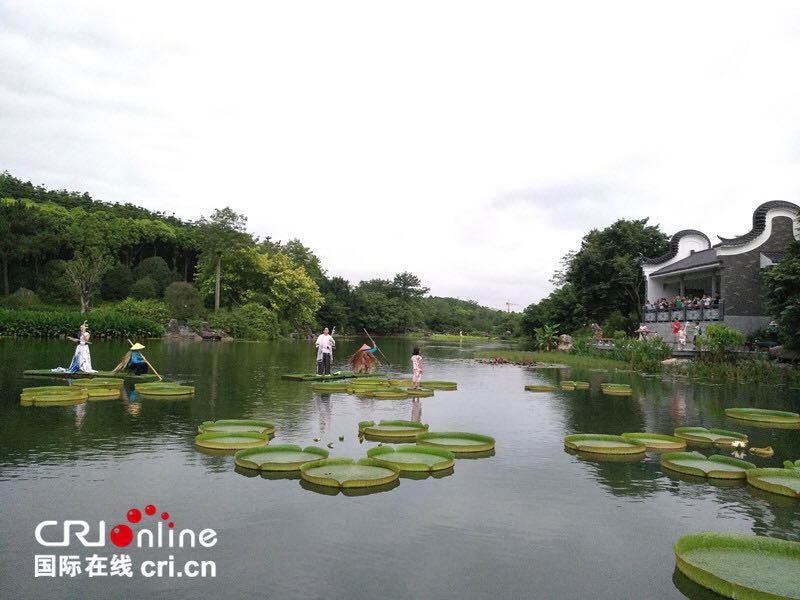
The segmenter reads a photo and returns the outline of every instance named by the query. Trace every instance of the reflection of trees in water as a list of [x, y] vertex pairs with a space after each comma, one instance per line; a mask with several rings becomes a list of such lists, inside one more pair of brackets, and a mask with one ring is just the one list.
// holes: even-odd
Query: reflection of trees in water
[[657, 464], [653, 464], [651, 460], [642, 458], [638, 455], [631, 456], [597, 455], [567, 451], [589, 468], [596, 481], [614, 495], [621, 497], [648, 498], [652, 496], [662, 488]]

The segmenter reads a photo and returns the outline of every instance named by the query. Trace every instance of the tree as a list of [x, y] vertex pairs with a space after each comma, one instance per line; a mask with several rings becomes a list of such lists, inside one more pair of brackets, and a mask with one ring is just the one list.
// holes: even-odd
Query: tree
[[202, 303], [199, 292], [193, 285], [185, 282], [173, 282], [165, 289], [164, 296], [168, 304], [171, 312], [171, 316], [177, 319], [184, 320], [193, 318], [199, 315], [202, 309]]
[[229, 206], [222, 209], [216, 209], [209, 219], [201, 218], [199, 224], [202, 253], [206, 259], [212, 259], [215, 265], [214, 310], [218, 311], [220, 306], [221, 286], [221, 277], [222, 259], [224, 255], [244, 245], [254, 245], [254, 240], [246, 231], [247, 217], [235, 212]]
[[587, 322], [586, 311], [576, 294], [575, 286], [570, 283], [566, 283], [538, 303], [530, 305], [524, 310], [521, 323], [523, 333], [529, 336], [534, 336], [537, 328], [547, 325], [554, 326], [563, 333], [572, 333], [584, 327]]
[[14, 200], [0, 201], [0, 261], [2, 263], [3, 292], [7, 297], [10, 293], [9, 274], [9, 261], [20, 261], [28, 256], [39, 253], [38, 247], [34, 242], [43, 225], [43, 219], [36, 209], [22, 201]]
[[101, 285], [101, 294], [104, 300], [121, 300], [127, 297], [135, 280], [134, 276], [130, 268], [125, 265], [120, 263], [116, 263], [104, 274]]
[[557, 347], [558, 342], [557, 325], [544, 325], [535, 329], [535, 338], [537, 346], [540, 350], [548, 352]]
[[768, 308], [778, 324], [781, 337], [786, 345], [791, 348], [800, 349], [800, 243], [795, 241], [790, 246], [784, 259], [776, 265], [768, 267], [763, 274], [763, 279], [766, 292]]
[[664, 253], [668, 246], [668, 237], [656, 226], [648, 225], [646, 218], [638, 220], [621, 219], [602, 230], [592, 230], [583, 238], [580, 250], [573, 255], [564, 258], [568, 265], [562, 279], [573, 284], [578, 301], [585, 307], [588, 317], [600, 322], [616, 309], [626, 315], [640, 315], [644, 288], [644, 278], [640, 264], [643, 257], [653, 257]]
[[71, 282], [78, 295], [80, 303], [80, 312], [85, 313], [89, 308], [91, 300], [98, 293], [103, 274], [114, 264], [112, 258], [107, 254], [97, 249], [90, 249], [83, 252], [76, 252], [75, 257], [65, 263], [65, 273]]
[[147, 277], [151, 278], [155, 285], [155, 296], [160, 296], [166, 287], [176, 279], [176, 275], [168, 266], [165, 260], [159, 256], [145, 258], [133, 271], [134, 275], [137, 280]]

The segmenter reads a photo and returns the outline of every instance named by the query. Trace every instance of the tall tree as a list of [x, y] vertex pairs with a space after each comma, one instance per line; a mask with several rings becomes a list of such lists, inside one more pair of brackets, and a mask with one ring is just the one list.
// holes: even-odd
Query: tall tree
[[214, 310], [218, 311], [220, 307], [221, 283], [221, 269], [223, 256], [241, 246], [254, 244], [254, 240], [246, 231], [247, 217], [234, 211], [229, 206], [222, 209], [216, 209], [209, 219], [201, 218], [198, 224], [201, 234], [202, 253], [214, 261], [215, 269]]
[[91, 300], [99, 291], [103, 275], [113, 264], [113, 259], [106, 253], [96, 248], [92, 248], [85, 251], [78, 251], [72, 260], [65, 262], [65, 273], [73, 285], [79, 297], [80, 303], [80, 312], [85, 313], [89, 308]]
[[796, 349], [800, 349], [800, 244], [796, 240], [790, 246], [784, 259], [776, 265], [768, 267], [763, 274], [764, 285], [766, 290], [768, 307], [778, 324], [783, 339], [787, 346]]
[[641, 267], [641, 258], [657, 256], [665, 252], [668, 246], [668, 237], [656, 226], [648, 225], [648, 218], [637, 220], [621, 219], [602, 230], [593, 229], [583, 238], [580, 250], [566, 259], [568, 263], [564, 277], [565, 281], [573, 284], [577, 299], [585, 308], [589, 318], [600, 321], [617, 309], [624, 315], [633, 315], [637, 318], [640, 313], [644, 291], [644, 278]]

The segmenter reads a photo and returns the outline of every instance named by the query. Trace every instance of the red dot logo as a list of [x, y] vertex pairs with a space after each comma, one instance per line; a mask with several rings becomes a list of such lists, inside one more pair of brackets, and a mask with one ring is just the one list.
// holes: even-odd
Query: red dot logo
[[118, 547], [124, 547], [129, 545], [133, 539], [133, 532], [130, 527], [124, 524], [116, 524], [111, 530], [110, 535], [110, 539], [113, 544]]
[[141, 520], [142, 516], [141, 511], [135, 508], [131, 508], [127, 514], [127, 520], [131, 523], [137, 523]]
[[156, 509], [155, 505], [150, 504], [145, 507], [145, 512], [148, 516], [152, 516], [156, 513]]
[[174, 528], [174, 522], [169, 522], [168, 525], [169, 528]]
[[164, 512], [161, 514], [161, 518], [164, 520], [168, 520], [170, 517], [169, 513], [168, 512]]

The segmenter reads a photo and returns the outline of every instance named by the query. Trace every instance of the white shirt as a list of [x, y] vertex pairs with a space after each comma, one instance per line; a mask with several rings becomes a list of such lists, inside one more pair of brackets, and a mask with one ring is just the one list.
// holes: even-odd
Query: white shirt
[[335, 347], [335, 341], [331, 335], [326, 334], [322, 334], [318, 337], [315, 345], [321, 349], [323, 353], [331, 353], [332, 348]]

